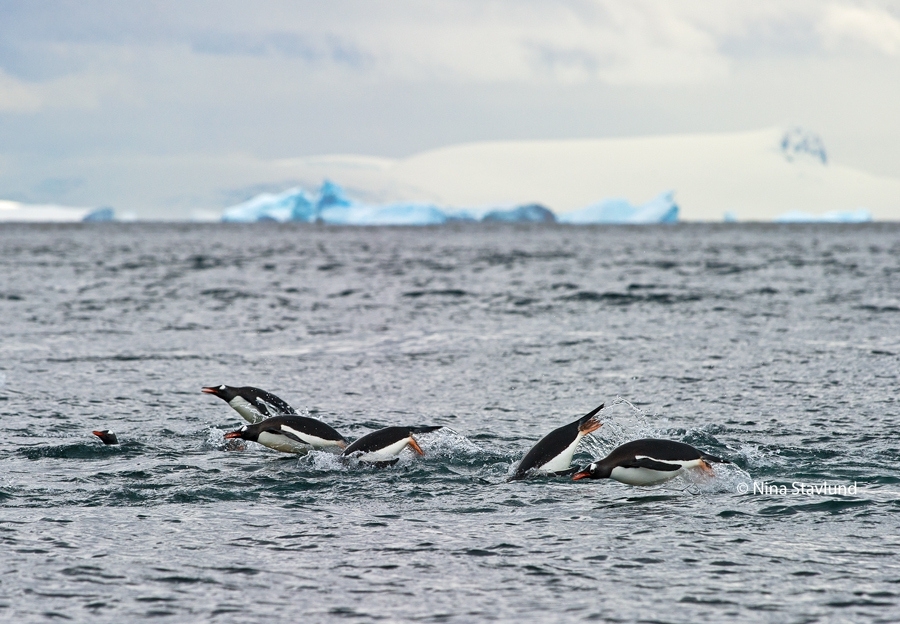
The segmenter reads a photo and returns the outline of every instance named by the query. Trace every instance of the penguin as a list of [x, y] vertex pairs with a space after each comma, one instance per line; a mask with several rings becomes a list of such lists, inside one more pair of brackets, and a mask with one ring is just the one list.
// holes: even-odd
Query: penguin
[[385, 467], [395, 464], [399, 459], [398, 455], [409, 445], [418, 455], [425, 455], [421, 448], [413, 437], [413, 434], [432, 432], [443, 427], [439, 426], [393, 426], [374, 431], [358, 439], [342, 451], [342, 457], [357, 459], [361, 462], [371, 463], [379, 467]]
[[540, 473], [556, 475], [572, 473], [571, 460], [582, 438], [586, 435], [598, 430], [602, 424], [596, 417], [597, 413], [604, 408], [605, 404], [601, 405], [584, 416], [573, 422], [553, 430], [534, 445], [519, 463], [515, 472], [508, 480], [515, 480], [522, 479], [533, 473]]
[[644, 486], [653, 485], [670, 480], [686, 469], [696, 468], [713, 475], [710, 463], [731, 463], [724, 459], [710, 455], [687, 444], [674, 441], [658, 439], [639, 439], [619, 446], [603, 459], [593, 462], [585, 469], [573, 475], [573, 480], [610, 478], [628, 485]]
[[296, 415], [285, 415], [268, 418], [257, 423], [245, 425], [239, 429], [225, 434], [224, 439], [233, 439], [237, 438], [253, 441], [278, 451], [289, 453], [305, 453], [312, 449], [333, 450], [344, 449], [347, 445], [346, 439], [330, 426], [313, 418]]
[[252, 424], [257, 423], [267, 418], [280, 415], [293, 415], [297, 412], [282, 399], [264, 390], [253, 387], [233, 387], [225, 385], [210, 387], [203, 387], [201, 392], [217, 396], [225, 401], [246, 420]]
[[116, 435], [114, 432], [107, 430], [96, 430], [91, 432], [96, 436], [106, 445], [116, 445], [119, 443]]

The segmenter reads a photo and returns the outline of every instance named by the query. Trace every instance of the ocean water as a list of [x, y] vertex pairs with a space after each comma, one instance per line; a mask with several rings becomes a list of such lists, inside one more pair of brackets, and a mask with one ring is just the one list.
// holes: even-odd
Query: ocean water
[[[552, 621], [669, 622], [895, 622], [900, 620], [900, 225], [459, 226], [369, 229], [266, 224], [226, 225], [95, 224], [63, 226], [0, 225], [0, 544], [0, 621], [35, 622], [62, 619], [86, 622], [401, 622]], [[446, 429], [419, 437], [425, 457], [406, 452], [394, 468], [374, 469], [343, 465], [327, 452], [292, 457], [256, 445], [226, 446], [223, 434], [241, 425], [240, 416], [200, 387], [222, 384], [261, 386], [353, 438], [387, 425], [436, 424]], [[602, 404], [604, 426], [575, 455], [581, 465], [630, 439], [652, 436], [684, 441], [730, 460], [710, 480], [690, 475], [661, 486], [639, 489], [614, 482], [546, 478], [506, 482], [518, 459], [544, 434]], [[122, 444], [106, 447], [90, 434], [101, 427], [116, 430]]]

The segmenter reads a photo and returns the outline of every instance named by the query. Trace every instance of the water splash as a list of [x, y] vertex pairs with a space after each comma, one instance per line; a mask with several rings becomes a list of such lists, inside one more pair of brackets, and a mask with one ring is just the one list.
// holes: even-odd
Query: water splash
[[487, 452], [465, 436], [449, 427], [444, 428], [425, 434], [416, 434], [416, 439], [425, 454], [425, 458], [440, 457], [470, 462], [484, 458]]

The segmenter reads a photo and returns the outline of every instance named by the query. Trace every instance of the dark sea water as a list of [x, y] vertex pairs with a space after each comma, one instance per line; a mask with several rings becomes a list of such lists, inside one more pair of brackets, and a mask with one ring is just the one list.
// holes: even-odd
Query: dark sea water
[[[683, 225], [667, 227], [464, 226], [362, 229], [306, 226], [98, 224], [89, 226], [0, 226], [0, 544], [0, 621], [25, 622], [67, 619], [85, 622], [489, 621], [734, 622], [900, 622], [900, 226]], [[327, 452], [292, 457], [248, 442], [244, 451], [227, 448], [222, 435], [243, 423], [225, 403], [199, 388], [220, 384], [260, 386], [353, 437], [386, 425], [435, 424], [449, 429], [420, 436], [424, 459], [406, 451], [398, 465], [382, 470], [343, 465]], [[575, 460], [581, 465], [630, 439], [652, 436], [684, 441], [735, 463], [717, 467], [714, 480], [691, 476], [649, 489], [563, 477], [506, 483], [516, 463], [538, 438], [605, 402], [604, 426], [584, 443]], [[115, 430], [123, 444], [106, 447], [90, 434], [101, 427]], [[844, 487], [836, 493], [794, 494], [793, 485]]]

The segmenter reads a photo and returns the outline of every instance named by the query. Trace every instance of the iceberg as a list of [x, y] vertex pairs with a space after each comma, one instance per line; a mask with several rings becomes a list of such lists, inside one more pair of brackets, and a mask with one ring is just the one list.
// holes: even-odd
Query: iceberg
[[556, 217], [552, 211], [539, 204], [528, 204], [505, 210], [498, 209], [492, 210], [482, 217], [480, 221], [487, 222], [510, 222], [553, 223], [557, 221]]
[[775, 217], [774, 221], [780, 223], [864, 223], [873, 221], [871, 213], [867, 210], [862, 208], [854, 211], [832, 211], [820, 214], [815, 214], [799, 211], [791, 211]]
[[371, 205], [353, 204], [348, 206], [338, 205], [327, 207], [322, 209], [319, 216], [321, 222], [334, 225], [438, 225], [447, 222], [448, 218], [445, 213], [433, 205], [412, 203], [408, 204], [399, 203], [387, 205]]
[[224, 210], [221, 221], [230, 222], [246, 222], [269, 221], [285, 222], [290, 221], [314, 221], [316, 214], [316, 206], [302, 188], [292, 188], [280, 194], [261, 194], [247, 201]]
[[258, 222], [262, 221], [291, 222], [318, 222], [335, 225], [437, 225], [452, 221], [555, 222], [555, 217], [550, 210], [537, 204], [530, 204], [516, 207], [475, 210], [441, 208], [430, 203], [402, 202], [387, 204], [365, 204], [351, 199], [340, 185], [326, 179], [314, 198], [301, 188], [293, 188], [279, 194], [263, 193], [243, 203], [227, 208], [220, 219], [226, 222]]
[[674, 201], [674, 191], [666, 191], [641, 206], [634, 206], [624, 199], [608, 199], [575, 211], [558, 216], [557, 220], [561, 223], [574, 224], [639, 224], [676, 223], [678, 219], [679, 208]]
[[115, 219], [114, 209], [110, 207], [101, 207], [90, 212], [82, 218], [82, 222], [107, 222], [114, 221]]
[[553, 223], [558, 222], [578, 224], [587, 223], [675, 223], [678, 218], [678, 209], [673, 200], [673, 191], [663, 193], [649, 202], [637, 207], [622, 199], [606, 200], [578, 211], [558, 217], [549, 209], [539, 204], [533, 203], [509, 207], [460, 208], [438, 206], [430, 203], [402, 202], [383, 204], [370, 204], [359, 202], [349, 197], [341, 186], [326, 179], [314, 198], [300, 187], [290, 189], [280, 194], [261, 194], [245, 202], [226, 209], [221, 217], [224, 222], [257, 222], [262, 221], [319, 223], [356, 226], [387, 225], [407, 226], [418, 225], [437, 225], [453, 222]]

